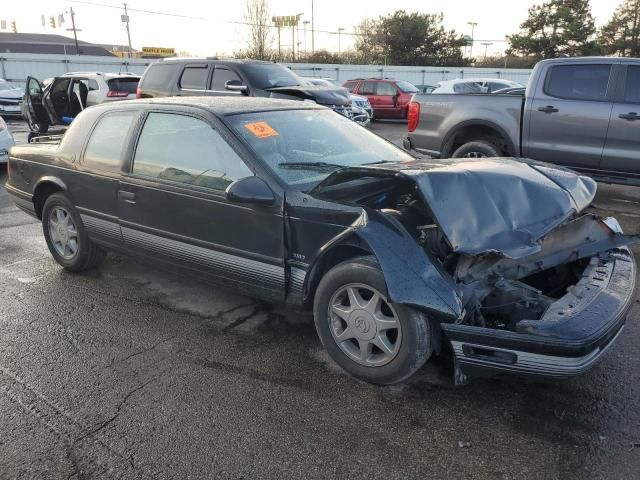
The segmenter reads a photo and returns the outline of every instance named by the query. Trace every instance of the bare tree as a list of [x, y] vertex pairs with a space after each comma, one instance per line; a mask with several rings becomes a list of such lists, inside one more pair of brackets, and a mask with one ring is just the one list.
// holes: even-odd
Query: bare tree
[[267, 0], [247, 0], [246, 5], [245, 20], [249, 28], [249, 36], [245, 53], [247, 57], [265, 60], [270, 58], [271, 52], [271, 46], [272, 40], [270, 28], [270, 7]]

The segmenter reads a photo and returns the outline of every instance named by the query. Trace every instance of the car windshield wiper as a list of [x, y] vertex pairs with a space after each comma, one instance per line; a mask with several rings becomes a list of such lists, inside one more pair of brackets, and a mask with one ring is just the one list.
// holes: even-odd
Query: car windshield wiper
[[333, 170], [346, 167], [343, 165], [335, 164], [324, 162], [285, 162], [277, 164], [279, 168], [286, 169], [299, 169], [303, 170], [307, 169], [312, 170]]

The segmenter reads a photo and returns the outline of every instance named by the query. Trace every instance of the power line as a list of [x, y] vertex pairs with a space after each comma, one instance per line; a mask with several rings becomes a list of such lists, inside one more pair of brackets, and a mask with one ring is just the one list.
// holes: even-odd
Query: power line
[[[249, 22], [235, 21], [228, 20], [224, 23], [236, 24], [250, 26], [258, 26], [270, 28], [277, 28], [277, 26], [269, 24], [265, 24], [263, 25]], [[331, 34], [338, 34], [339, 32], [335, 31], [320, 30], [316, 29], [315, 32]], [[340, 35], [363, 36], [363, 34], [357, 33], [350, 33], [340, 32]], [[67, 0], [70, 1], [72, 0]]]
[[[184, 18], [189, 19], [204, 20], [203, 17], [190, 16], [165, 12], [156, 11], [140, 9], [132, 8], [128, 8], [129, 11], [133, 11], [143, 13], [166, 16]], [[86, 5], [97, 7], [108, 8], [116, 9], [121, 10], [122, 6], [113, 5], [87, 1], [81, 0], [66, 0], [67, 2]]]

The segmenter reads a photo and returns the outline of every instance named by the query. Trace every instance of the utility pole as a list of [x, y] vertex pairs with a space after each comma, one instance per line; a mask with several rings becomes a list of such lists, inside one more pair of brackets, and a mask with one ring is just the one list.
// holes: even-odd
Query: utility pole
[[69, 8], [69, 13], [71, 18], [72, 28], [68, 28], [65, 30], [69, 31], [73, 31], [75, 44], [76, 54], [76, 55], [80, 55], [80, 54], [77, 37], [77, 32], [82, 30], [77, 29], [75, 23], [75, 12], [74, 12], [72, 7]]
[[469, 58], [472, 58], [472, 54], [474, 39], [474, 33], [475, 27], [479, 24], [476, 22], [467, 22], [467, 24], [471, 26], [471, 42], [469, 54]]
[[341, 51], [341, 32], [344, 31], [344, 28], [340, 27], [337, 29], [338, 33], [338, 52], [340, 55]]
[[295, 62], [295, 28], [296, 28], [293, 24], [292, 26], [292, 62]]
[[307, 53], [307, 25], [311, 22], [307, 20], [305, 20], [304, 22], [303, 20], [304, 34], [304, 49], [306, 55]]
[[314, 22], [314, 2], [315, 1], [311, 0], [311, 37], [312, 54], [316, 53], [315, 52], [314, 35], [315, 37]]
[[124, 11], [124, 15], [121, 16], [121, 21], [125, 23], [126, 23], [126, 27], [128, 39], [128, 58], [132, 58], [132, 50], [130, 34], [129, 18], [127, 8], [127, 3], [123, 3]]

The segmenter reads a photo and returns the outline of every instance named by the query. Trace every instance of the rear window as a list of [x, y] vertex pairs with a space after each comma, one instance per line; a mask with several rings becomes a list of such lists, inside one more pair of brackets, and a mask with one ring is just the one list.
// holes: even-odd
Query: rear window
[[347, 82], [342, 85], [343, 87], [348, 89], [352, 93], [354, 89], [357, 83], [358, 82], [352, 81], [348, 82]]
[[412, 84], [408, 82], [404, 81], [397, 81], [396, 84], [397, 86], [402, 92], [407, 93], [414, 93], [418, 92], [418, 88]]
[[145, 88], [152, 89], [170, 89], [172, 80], [177, 64], [165, 63], [158, 63], [150, 65], [144, 75], [144, 79], [141, 85]]
[[605, 100], [610, 76], [611, 65], [585, 64], [579, 65], [563, 65], [555, 66], [551, 68], [546, 81], [545, 90], [546, 94], [554, 97], [579, 100], [595, 100], [593, 101]]
[[[139, 82], [139, 78], [135, 77], [124, 77], [122, 78], [115, 78], [111, 79], [107, 82], [109, 90], [113, 91], [122, 92], [126, 92], [130, 94], [135, 94]], [[92, 90], [90, 83], [89, 89]]]

